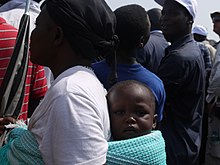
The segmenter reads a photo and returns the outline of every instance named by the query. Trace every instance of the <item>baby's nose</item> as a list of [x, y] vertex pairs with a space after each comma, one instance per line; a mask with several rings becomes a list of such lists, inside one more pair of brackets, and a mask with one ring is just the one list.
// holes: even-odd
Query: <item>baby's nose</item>
[[131, 124], [135, 124], [136, 122], [135, 118], [131, 116], [126, 119], [126, 123]]

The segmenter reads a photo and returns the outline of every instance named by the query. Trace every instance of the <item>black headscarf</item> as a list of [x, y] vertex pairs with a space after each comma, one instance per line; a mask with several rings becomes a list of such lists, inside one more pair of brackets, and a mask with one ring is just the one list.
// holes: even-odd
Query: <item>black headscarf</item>
[[116, 46], [116, 39], [114, 35], [116, 24], [116, 18], [114, 14], [110, 8], [104, 0], [46, 0], [46, 8], [53, 21], [63, 29], [65, 36], [70, 43], [73, 47], [79, 50], [82, 55], [92, 59], [98, 56], [102, 53], [107, 54], [113, 48]]

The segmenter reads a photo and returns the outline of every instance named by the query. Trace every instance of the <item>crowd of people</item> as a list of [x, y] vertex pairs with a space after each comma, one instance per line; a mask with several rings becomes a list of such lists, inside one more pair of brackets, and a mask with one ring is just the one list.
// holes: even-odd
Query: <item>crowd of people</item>
[[[4, 135], [6, 127], [14, 126], [6, 135], [0, 138], [3, 143], [0, 147], [0, 164], [4, 165], [13, 164], [46, 164], [50, 165], [73, 164], [136, 164], [159, 165], [220, 165], [220, 49], [220, 45], [207, 38], [208, 31], [203, 25], [194, 25], [198, 5], [196, 0], [155, 0], [163, 9], [153, 8], [146, 11], [144, 7], [137, 4], [130, 4], [118, 7], [114, 12], [104, 0], [31, 0], [29, 13], [30, 17], [30, 44], [28, 66], [25, 84], [25, 95], [19, 116], [0, 116], [0, 135]], [[16, 38], [19, 31], [19, 23], [25, 8], [26, 0], [0, 0], [0, 90], [16, 43]], [[213, 31], [220, 36], [220, 10], [209, 14], [213, 24]]]

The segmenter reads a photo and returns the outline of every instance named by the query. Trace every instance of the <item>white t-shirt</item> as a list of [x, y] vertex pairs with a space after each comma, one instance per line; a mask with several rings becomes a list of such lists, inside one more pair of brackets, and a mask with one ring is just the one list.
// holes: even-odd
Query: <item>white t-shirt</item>
[[30, 120], [29, 129], [36, 137], [45, 164], [54, 165], [58, 164], [62, 165], [77, 164], [89, 164], [93, 165], [104, 164], [106, 160], [106, 155], [108, 147], [107, 141], [110, 137], [110, 126], [106, 98], [106, 91], [95, 75], [92, 70], [81, 66], [76, 66], [65, 71], [56, 78], [38, 107], [35, 111]]

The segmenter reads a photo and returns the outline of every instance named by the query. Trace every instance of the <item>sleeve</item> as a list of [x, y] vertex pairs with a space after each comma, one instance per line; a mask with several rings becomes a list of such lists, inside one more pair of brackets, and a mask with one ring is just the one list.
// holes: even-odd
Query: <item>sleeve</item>
[[208, 49], [205, 45], [201, 44], [199, 45], [202, 53], [205, 65], [206, 70], [207, 69], [210, 69], [212, 67], [211, 63], [211, 59], [209, 50]]
[[47, 83], [44, 70], [44, 67], [39, 65], [33, 64], [30, 62], [29, 68], [31, 65], [32, 69], [31, 74], [30, 93], [30, 98], [36, 99], [37, 98], [43, 97], [45, 94], [47, 90]]
[[[183, 84], [186, 80], [186, 78], [189, 72], [189, 67], [186, 67], [186, 65], [189, 65], [183, 60], [181, 60], [181, 57], [175, 54], [170, 54], [167, 56], [165, 56], [162, 60], [160, 65], [158, 69], [158, 75], [161, 79], [163, 81], [167, 99], [169, 100], [172, 93], [172, 97], [175, 97], [175, 93], [178, 93], [179, 89], [181, 89], [183, 85]], [[173, 58], [170, 58], [171, 57]]]
[[162, 121], [163, 117], [164, 105], [165, 105], [166, 97], [166, 93], [162, 82], [159, 98], [158, 96], [157, 110], [156, 108], [158, 115], [158, 119], [157, 119], [159, 122]]
[[220, 45], [218, 45], [218, 47], [215, 57], [215, 62], [211, 71], [211, 75], [210, 76], [208, 90], [207, 89], [208, 95], [206, 99], [208, 103], [216, 96], [220, 96], [220, 84], [219, 86], [220, 78]]
[[50, 108], [52, 109], [46, 126], [45, 134], [40, 145], [40, 150], [42, 154], [45, 164], [65, 164], [65, 165], [82, 163], [83, 164], [104, 164], [106, 160], [107, 147], [107, 142], [104, 137], [103, 128], [104, 127], [94, 105], [91, 100], [89, 100], [82, 96], [71, 94], [67, 94], [60, 97], [53, 101]]

